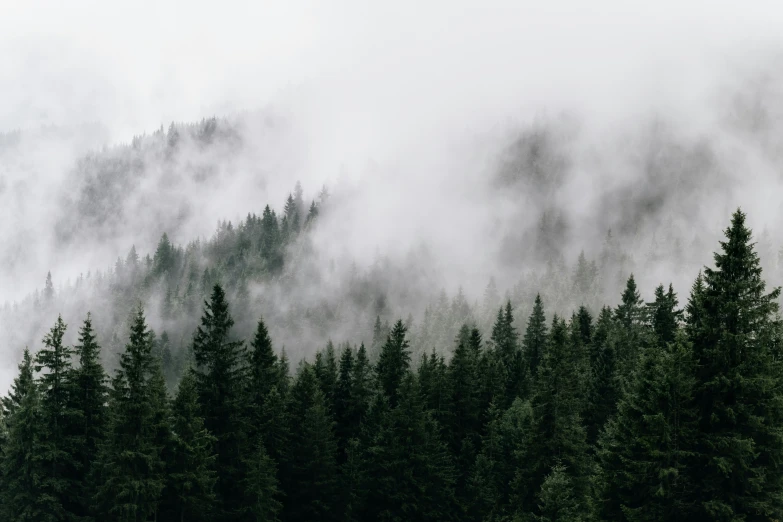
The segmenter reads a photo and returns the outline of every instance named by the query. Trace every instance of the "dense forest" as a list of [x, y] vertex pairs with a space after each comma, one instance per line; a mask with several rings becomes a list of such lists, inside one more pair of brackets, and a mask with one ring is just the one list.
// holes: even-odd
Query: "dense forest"
[[[783, 514], [783, 388], [778, 288], [768, 290], [745, 214], [736, 210], [714, 257], [714, 266], [702, 269], [683, 304], [671, 285], [657, 286], [652, 302], [644, 302], [631, 274], [616, 308], [582, 305], [568, 314], [554, 313], [542, 295], [533, 296], [523, 319], [509, 300], [497, 307], [489, 327], [466, 311], [448, 349], [411, 337], [410, 322], [400, 318], [387, 326], [377, 315], [371, 340], [334, 344], [326, 335], [316, 356], [292, 362], [270, 334], [271, 319], [254, 317], [251, 335], [239, 334], [238, 322], [249, 320], [240, 276], [251, 270], [254, 256], [232, 257], [236, 250], [260, 251], [262, 271], [282, 269], [279, 246], [318, 220], [318, 202], [307, 206], [293, 194], [280, 221], [270, 208], [235, 228], [225, 227], [233, 246], [210, 243], [223, 271], [187, 275], [187, 253], [162, 239], [155, 256], [142, 261], [132, 254], [118, 264], [115, 277], [188, 280], [209, 294], [202, 304], [193, 289], [167, 290], [155, 315], [191, 317], [194, 326], [187, 342], [175, 347], [168, 332], [156, 333], [138, 295], [127, 295], [126, 331], [103, 340], [90, 313], [78, 327], [78, 341], [71, 347], [64, 340], [68, 326], [58, 317], [37, 350], [26, 350], [9, 394], [3, 399], [1, 505], [3, 520], [181, 520], [434, 520], [518, 521], [659, 520], [778, 520]], [[36, 305], [55, 308], [54, 288], [49, 280]], [[109, 350], [117, 350], [118, 361], [106, 370], [102, 361]]]

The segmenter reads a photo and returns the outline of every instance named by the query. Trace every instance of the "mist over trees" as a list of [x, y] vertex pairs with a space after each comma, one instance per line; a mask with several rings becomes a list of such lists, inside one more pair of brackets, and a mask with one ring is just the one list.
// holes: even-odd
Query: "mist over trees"
[[[280, 258], [237, 254], [255, 244], [277, 245], [317, 224], [317, 204], [297, 204], [296, 190], [279, 222], [271, 210], [223, 233], [232, 239], [219, 258], [239, 257], [211, 277], [202, 273], [200, 302], [182, 305], [178, 293], [155, 313], [141, 306], [140, 293], [128, 295], [128, 315], [112, 346], [101, 337], [93, 314], [85, 315], [74, 347], [62, 341], [69, 326], [59, 316], [33, 353], [25, 349], [14, 383], [2, 402], [0, 433], [0, 508], [4, 520], [243, 520], [548, 520], [777, 520], [783, 513], [783, 375], [780, 358], [779, 288], [767, 288], [753, 236], [742, 210], [735, 211], [714, 256], [682, 298], [671, 285], [658, 285], [650, 302], [643, 299], [634, 275], [628, 276], [617, 306], [580, 306], [567, 315], [550, 309], [545, 294], [536, 294], [523, 313], [491, 285], [485, 300], [495, 311], [481, 318], [457, 296], [444, 315], [427, 314], [430, 330], [416, 330], [403, 318], [389, 324], [378, 316], [366, 326], [371, 340], [334, 343], [327, 334], [315, 356], [292, 360], [270, 333], [270, 318], [248, 317], [250, 335], [237, 328], [248, 310], [247, 289], [235, 280], [232, 294], [226, 292], [242, 263], [255, 259], [268, 277], [280, 277]], [[107, 285], [107, 292], [145, 287], [145, 279], [178, 285], [187, 254], [163, 237], [154, 256], [141, 262], [133, 250], [116, 272], [135, 267], [122, 285]], [[173, 347], [169, 332], [150, 329], [150, 317], [165, 313], [191, 317], [193, 329], [186, 345]], [[100, 362], [110, 352], [119, 356], [118, 363], [106, 371]], [[43, 293], [36, 307], [56, 306], [56, 297]], [[570, 292], [590, 286], [575, 277]], [[303, 220], [295, 216], [299, 209], [309, 208]], [[452, 337], [442, 349], [439, 335]], [[263, 242], [272, 229], [276, 242]], [[575, 275], [601, 270], [578, 268]]]

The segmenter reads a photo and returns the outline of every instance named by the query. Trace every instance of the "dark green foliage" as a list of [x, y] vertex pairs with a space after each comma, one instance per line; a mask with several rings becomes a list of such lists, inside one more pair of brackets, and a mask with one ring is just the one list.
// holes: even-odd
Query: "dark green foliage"
[[580, 522], [588, 519], [586, 512], [574, 492], [574, 485], [566, 467], [558, 464], [553, 467], [551, 472], [545, 479], [538, 494], [538, 510], [539, 514], [533, 518], [538, 522]]
[[286, 495], [284, 502], [284, 519], [288, 521], [329, 520], [338, 520], [336, 496], [338, 481], [336, 456], [337, 447], [333, 432], [333, 423], [327, 411], [323, 395], [319, 388], [315, 373], [311, 365], [302, 364], [292, 387], [289, 405], [289, 417], [292, 428], [290, 435], [282, 481]]
[[617, 416], [609, 422], [600, 440], [601, 489], [598, 506], [603, 519], [625, 519], [635, 521], [661, 521], [690, 519], [696, 515], [693, 509], [694, 453], [698, 418], [693, 395], [695, 381], [693, 356], [690, 344], [680, 335], [676, 342], [664, 347], [650, 347], [643, 353], [634, 377], [619, 403]]
[[231, 329], [234, 323], [229, 311], [224, 291], [219, 285], [215, 285], [209, 302], [205, 304], [205, 309], [193, 340], [193, 351], [196, 365], [195, 372], [200, 409], [207, 429], [217, 440], [215, 447], [217, 458], [217, 485], [218, 503], [228, 521], [241, 504], [241, 489], [234, 486], [242, 480], [243, 456], [242, 452], [245, 442], [243, 392], [246, 388], [245, 348], [243, 343], [231, 337]]
[[681, 316], [681, 311], [677, 309], [678, 302], [671, 283], [667, 292], [665, 292], [663, 286], [659, 285], [655, 290], [655, 301], [649, 304], [652, 328], [659, 345], [664, 348], [670, 343], [674, 341], [678, 326], [679, 317]]
[[324, 397], [325, 403], [330, 413], [333, 413], [336, 389], [338, 377], [338, 370], [336, 356], [334, 346], [330, 339], [324, 351], [316, 354], [313, 368], [319, 384], [320, 389]]
[[456, 512], [454, 493], [454, 469], [446, 447], [439, 438], [439, 429], [425, 409], [419, 388], [414, 376], [408, 373], [404, 376], [399, 388], [399, 405], [382, 413], [379, 425], [373, 434], [368, 450], [367, 495], [364, 520], [403, 521], [411, 520], [432, 521], [451, 520]]
[[15, 377], [8, 395], [2, 399], [3, 411], [3, 417], [7, 418], [14, 414], [17, 408], [19, 407], [24, 396], [31, 388], [33, 380], [33, 373], [32, 358], [28, 349], [26, 347], [23, 352], [22, 362], [18, 365], [19, 374]]
[[611, 311], [608, 307], [604, 307], [599, 316], [589, 347], [590, 378], [586, 392], [587, 397], [585, 415], [584, 413], [588, 441], [591, 446], [595, 444], [602, 429], [609, 418], [614, 414], [620, 394], [620, 382], [617, 373], [617, 358], [614, 333], [616, 324]]
[[518, 335], [513, 325], [513, 309], [509, 300], [504, 308], [499, 309], [496, 321], [493, 327], [491, 339], [495, 355], [499, 358], [504, 367], [506, 380], [505, 389], [505, 399], [502, 404], [506, 408], [515, 398], [524, 394], [525, 376], [525, 370], [520, 349], [518, 343]]
[[471, 502], [468, 507], [468, 515], [475, 520], [501, 520], [508, 519], [521, 508], [519, 504], [520, 498], [525, 496], [527, 478], [521, 475], [522, 471], [528, 469], [529, 465], [527, 461], [529, 440], [533, 413], [529, 402], [516, 399], [505, 413], [492, 404], [490, 408], [486, 434], [483, 438], [481, 450], [476, 459], [474, 469], [468, 483]]
[[43, 472], [39, 477], [39, 506], [45, 519], [58, 520], [71, 519], [78, 507], [74, 497], [78, 490], [78, 485], [74, 481], [80, 463], [74, 460], [74, 444], [73, 429], [78, 417], [78, 412], [74, 410], [70, 397], [73, 393], [71, 367], [71, 349], [63, 344], [63, 337], [67, 327], [59, 316], [56, 323], [43, 339], [44, 346], [35, 356], [35, 371], [42, 372], [37, 388], [40, 396], [40, 431], [38, 435], [38, 460]]
[[278, 359], [274, 352], [267, 328], [263, 320], [259, 320], [253, 340], [248, 351], [248, 364], [249, 370], [248, 374], [246, 403], [247, 415], [250, 429], [248, 436], [249, 440], [258, 440], [259, 436], [257, 429], [263, 419], [262, 415], [265, 399], [272, 389], [278, 386], [279, 380]]
[[243, 483], [243, 488], [246, 499], [246, 503], [243, 512], [243, 519], [252, 522], [275, 522], [279, 520], [278, 515], [283, 507], [279, 500], [280, 492], [278, 488], [274, 461], [268, 456], [262, 444], [258, 444], [249, 461], [247, 475]]
[[390, 406], [395, 407], [399, 398], [398, 390], [404, 377], [410, 366], [410, 358], [409, 343], [406, 337], [407, 329], [400, 319], [395, 324], [386, 342], [382, 347], [376, 370], [380, 390], [384, 393]]
[[55, 521], [48, 509], [49, 500], [41, 488], [41, 477], [45, 471], [42, 467], [41, 456], [41, 434], [42, 424], [39, 395], [36, 384], [32, 381], [32, 363], [29, 352], [25, 349], [23, 361], [20, 366], [14, 389], [13, 413], [7, 417], [8, 439], [3, 448], [2, 465], [3, 487], [0, 491], [1, 507], [4, 520], [31, 522], [36, 521]]
[[547, 340], [547, 331], [546, 322], [543, 305], [540, 295], [537, 295], [534, 303], [534, 307], [527, 324], [526, 330], [522, 342], [524, 356], [527, 369], [530, 376], [535, 379], [538, 373], [538, 368], [544, 353]]
[[132, 522], [145, 520], [156, 512], [164, 486], [162, 449], [158, 444], [160, 437], [159, 400], [151, 383], [156, 365], [152, 355], [151, 334], [147, 327], [143, 311], [140, 306], [132, 318], [129, 343], [120, 358], [120, 367], [112, 381], [109, 405], [109, 419], [106, 439], [101, 449], [94, 483], [99, 484], [96, 493], [98, 518]]
[[568, 328], [564, 320], [554, 316], [546, 349], [542, 359], [532, 399], [533, 419], [529, 445], [526, 449], [526, 466], [517, 476], [517, 491], [521, 496], [520, 504], [523, 510], [532, 508], [533, 500], [530, 496], [531, 492], [538, 491], [551, 468], [559, 463], [567, 467], [574, 483], [574, 494], [582, 506], [587, 500], [587, 477], [589, 472], [588, 447], [582, 417], [579, 378], [579, 357], [569, 339]]
[[724, 520], [780, 518], [783, 486], [783, 406], [780, 362], [773, 358], [773, 340], [780, 325], [777, 318], [779, 287], [766, 294], [758, 257], [751, 242], [751, 232], [745, 225], [745, 215], [738, 209], [725, 233], [726, 239], [720, 243], [721, 251], [715, 254], [715, 268], [705, 268], [703, 282], [697, 281], [689, 306], [689, 332], [697, 362], [696, 401], [700, 415], [696, 497], [703, 517]]
[[215, 439], [206, 429], [199, 411], [195, 377], [192, 371], [188, 369], [180, 382], [177, 394], [172, 404], [172, 429], [171, 460], [168, 471], [168, 488], [173, 498], [172, 507], [173, 515], [179, 520], [210, 520], [215, 500], [214, 488], [216, 480], [215, 469], [215, 457], [213, 450]]
[[105, 433], [107, 416], [106, 405], [108, 398], [107, 377], [100, 362], [100, 349], [93, 330], [91, 315], [88, 314], [79, 333], [79, 343], [74, 348], [74, 354], [79, 363], [77, 368], [72, 371], [70, 404], [75, 415], [72, 424], [73, 446], [72, 453], [76, 466], [74, 478], [75, 496], [78, 500], [79, 506], [76, 513], [79, 516], [85, 516], [91, 513], [93, 484], [89, 481], [92, 465], [99, 449]]

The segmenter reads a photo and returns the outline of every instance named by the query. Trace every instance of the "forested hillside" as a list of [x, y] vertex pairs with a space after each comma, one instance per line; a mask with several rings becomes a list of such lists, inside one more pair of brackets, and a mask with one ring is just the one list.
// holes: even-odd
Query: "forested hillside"
[[[57, 318], [39, 348], [26, 350], [11, 390], [3, 400], [1, 508], [4, 520], [285, 520], [548, 520], [778, 520], [783, 513], [783, 374], [777, 288], [767, 289], [745, 214], [736, 210], [710, 265], [700, 273], [684, 299], [665, 282], [656, 288], [652, 302], [643, 301], [633, 276], [628, 278], [618, 306], [554, 313], [548, 298], [532, 294], [523, 313], [509, 301], [495, 302], [491, 326], [458, 296], [449, 307], [448, 320], [460, 324], [447, 349], [431, 349], [433, 331], [396, 319], [389, 327], [378, 319], [370, 340], [333, 343], [326, 334], [317, 355], [293, 363], [270, 332], [280, 318], [248, 317], [247, 289], [236, 274], [284, 271], [280, 249], [288, 242], [306, 241], [308, 227], [317, 226], [319, 203], [303, 204], [296, 191], [279, 219], [269, 208], [236, 227], [227, 226], [209, 244], [177, 248], [163, 237], [154, 256], [140, 261], [133, 252], [116, 266], [107, 295], [126, 299], [124, 330], [102, 341], [96, 313], [71, 326]], [[187, 342], [174, 343], [167, 331], [152, 331], [150, 322], [173, 320], [194, 325]], [[194, 250], [204, 257], [215, 256], [217, 268], [189, 275], [188, 260]], [[163, 301], [153, 310], [139, 304], [153, 282], [162, 286]], [[594, 278], [595, 265], [580, 259], [573, 292]], [[55, 311], [57, 301], [50, 283], [36, 302]], [[119, 363], [110, 372], [100, 363], [110, 349], [119, 351]], [[79, 330], [73, 347], [62, 339], [68, 330]], [[447, 330], [442, 316], [427, 323]], [[238, 327], [253, 322], [252, 333]]]

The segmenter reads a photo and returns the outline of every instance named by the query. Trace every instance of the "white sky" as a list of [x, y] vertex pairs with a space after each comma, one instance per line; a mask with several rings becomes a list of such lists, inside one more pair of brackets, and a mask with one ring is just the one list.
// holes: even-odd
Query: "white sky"
[[406, 136], [413, 127], [459, 122], [464, 110], [493, 115], [521, 105], [573, 106], [615, 115], [637, 105], [649, 92], [687, 94], [684, 83], [698, 96], [703, 67], [712, 67], [715, 60], [738, 59], [731, 51], [780, 42], [783, 12], [779, 2], [659, 1], [410, 1], [376, 2], [337, 0], [327, 1], [86, 1], [0, 0], [0, 129], [90, 121], [104, 122], [119, 141], [172, 120], [187, 120], [265, 105], [272, 101], [295, 99], [298, 107], [308, 101], [317, 121], [338, 119], [371, 129], [382, 124]]

